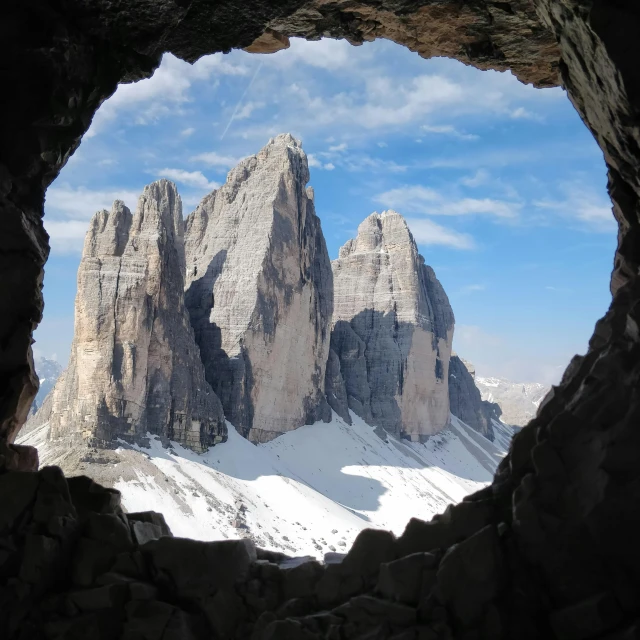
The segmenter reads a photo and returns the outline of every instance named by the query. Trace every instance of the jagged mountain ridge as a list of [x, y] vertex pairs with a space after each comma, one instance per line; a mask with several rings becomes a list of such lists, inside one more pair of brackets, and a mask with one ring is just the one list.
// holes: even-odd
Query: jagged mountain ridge
[[499, 405], [502, 412], [501, 419], [508, 424], [521, 427], [525, 425], [536, 416], [540, 404], [549, 391], [550, 386], [534, 382], [524, 383], [515, 383], [500, 377], [476, 377], [476, 384], [481, 393], [482, 399]]
[[[315, 213], [307, 161], [299, 141], [283, 133], [229, 172], [226, 185], [206, 196], [184, 223], [180, 199], [174, 184], [163, 179], [146, 187], [134, 217], [121, 202], [95, 215], [86, 239], [76, 304], [76, 337], [68, 375], [62, 376], [57, 393], [33, 421], [36, 425], [51, 419], [51, 437], [64, 437], [66, 427], [72, 435], [104, 444], [119, 436], [139, 436], [148, 430], [201, 450], [225, 437], [220, 398], [227, 418], [249, 439], [260, 442], [319, 419], [330, 420], [330, 406], [348, 424], [351, 409], [369, 423], [414, 440], [424, 439], [446, 427], [449, 420], [449, 359], [454, 319], [445, 291], [419, 253], [405, 220], [395, 211], [371, 214], [360, 226], [357, 236], [341, 248], [339, 258], [330, 265], [320, 222]], [[490, 439], [492, 422], [481, 413], [473, 384], [454, 401], [454, 410]], [[193, 376], [175, 375], [161, 363], [170, 360], [179, 369], [193, 365]], [[190, 400], [203, 396], [209, 404], [193, 408]], [[97, 407], [87, 423], [84, 405]], [[329, 350], [329, 330], [335, 298], [336, 307]], [[194, 333], [184, 326], [188, 316]], [[130, 304], [137, 312], [127, 315]]]

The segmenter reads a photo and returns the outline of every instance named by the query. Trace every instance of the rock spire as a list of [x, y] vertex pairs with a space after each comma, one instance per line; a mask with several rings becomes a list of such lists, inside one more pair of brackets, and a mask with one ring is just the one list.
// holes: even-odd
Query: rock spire
[[49, 421], [51, 438], [108, 447], [115, 438], [140, 439], [148, 432], [166, 437], [199, 451], [226, 439], [226, 427], [220, 402], [206, 381], [184, 302], [184, 253], [182, 204], [174, 184], [164, 179], [146, 186], [134, 216], [121, 201], [116, 201], [110, 211], [103, 210], [95, 214], [90, 224], [78, 273], [78, 288], [75, 306], [75, 330], [69, 365], [35, 419], [39, 422]]
[[227, 419], [253, 442], [264, 442], [304, 424], [331, 417], [324, 393], [326, 364], [329, 352], [330, 328], [333, 304], [333, 281], [330, 263], [319, 219], [315, 214], [312, 188], [305, 188], [309, 178], [307, 159], [299, 141], [287, 133], [274, 138], [257, 154], [243, 160], [230, 172], [224, 185], [204, 198], [186, 221], [187, 305], [209, 382], [222, 402]]
[[340, 250], [338, 259], [332, 262], [334, 278], [334, 315], [331, 347], [338, 356], [348, 398], [348, 406], [369, 423], [415, 440], [420, 440], [446, 427], [449, 418], [448, 371], [454, 325], [454, 317], [448, 299], [433, 270], [425, 264], [403, 217], [394, 211], [372, 214], [360, 224], [356, 238], [348, 241]]
[[494, 440], [493, 420], [499, 420], [502, 412], [498, 404], [482, 400], [480, 391], [475, 382], [475, 370], [472, 364], [453, 353], [450, 358], [449, 373], [449, 392], [451, 413], [490, 440]]

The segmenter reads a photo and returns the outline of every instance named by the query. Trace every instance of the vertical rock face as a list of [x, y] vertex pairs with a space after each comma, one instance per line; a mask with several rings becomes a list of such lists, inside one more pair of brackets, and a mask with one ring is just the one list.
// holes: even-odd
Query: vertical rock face
[[117, 437], [140, 438], [148, 431], [200, 450], [226, 439], [226, 428], [220, 402], [207, 383], [184, 303], [184, 252], [182, 206], [175, 185], [163, 179], [145, 187], [134, 216], [120, 200], [115, 202], [110, 212], [104, 210], [95, 214], [86, 237], [78, 278], [78, 289], [75, 306], [75, 334], [68, 368], [58, 381], [51, 396], [42, 408], [48, 415], [36, 415], [39, 422], [50, 421], [52, 438], [106, 445]]
[[334, 278], [334, 325], [330, 345], [338, 356], [346, 387], [349, 407], [369, 423], [418, 441], [446, 427], [449, 415], [448, 372], [454, 325], [454, 317], [448, 299], [433, 270], [425, 264], [403, 217], [394, 210], [370, 215], [359, 227], [357, 236], [342, 247], [337, 260], [332, 263]]
[[493, 442], [494, 436], [492, 420], [498, 420], [502, 412], [497, 404], [481, 400], [480, 392], [475, 383], [475, 370], [472, 364], [452, 353], [450, 360], [449, 369], [449, 392], [451, 413]]
[[348, 424], [353, 424], [349, 412], [348, 397], [344, 380], [342, 375], [339, 357], [333, 349], [330, 349], [329, 356], [326, 367], [325, 382], [325, 388], [326, 396], [329, 406]]
[[324, 396], [325, 370], [329, 349], [333, 286], [330, 263], [319, 220], [315, 214], [312, 190], [304, 188], [309, 179], [307, 160], [299, 142], [287, 133], [273, 139], [256, 155], [245, 159], [229, 173], [226, 183], [204, 199], [186, 222], [187, 293], [186, 301], [206, 372], [207, 379], [222, 402], [226, 417], [250, 440], [261, 443], [307, 423], [330, 418], [330, 411]]

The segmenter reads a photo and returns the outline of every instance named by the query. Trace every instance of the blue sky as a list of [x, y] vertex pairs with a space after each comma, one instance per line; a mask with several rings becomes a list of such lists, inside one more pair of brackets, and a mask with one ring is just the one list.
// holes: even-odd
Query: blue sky
[[121, 88], [101, 107], [81, 145], [47, 193], [45, 225], [51, 236], [52, 252], [45, 271], [45, 319], [36, 334], [36, 352], [66, 362], [73, 333], [73, 308], [82, 241], [92, 214], [120, 197], [133, 209], [144, 185], [162, 176], [176, 181], [187, 216], [202, 197], [221, 183], [238, 159], [257, 152], [272, 136], [289, 131], [302, 140], [309, 159], [317, 209], [332, 259], [369, 213], [392, 208], [406, 216], [420, 249], [446, 289], [456, 316], [455, 350], [476, 365], [479, 375], [499, 375], [518, 381], [555, 382], [573, 354], [585, 352], [595, 321], [605, 312], [611, 299], [608, 287], [617, 234], [606, 189], [606, 174], [602, 154], [561, 89], [539, 90], [523, 85], [508, 73], [482, 72], [447, 59], [426, 60], [392, 43], [380, 41], [355, 48], [343, 41], [294, 41], [290, 49], [265, 57], [239, 51], [207, 57], [191, 66], [167, 54], [153, 78]]

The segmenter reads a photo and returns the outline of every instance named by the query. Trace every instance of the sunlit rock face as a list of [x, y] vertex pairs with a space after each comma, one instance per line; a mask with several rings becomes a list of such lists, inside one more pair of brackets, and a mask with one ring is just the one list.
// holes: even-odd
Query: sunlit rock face
[[371, 214], [359, 227], [357, 237], [349, 241], [341, 248], [338, 259], [332, 262], [334, 278], [334, 316], [331, 346], [339, 358], [348, 396], [349, 407], [369, 423], [416, 440], [437, 432], [447, 425], [449, 413], [448, 384], [448, 371], [454, 325], [454, 317], [448, 299], [433, 270], [425, 264], [403, 217], [394, 211]]
[[256, 155], [248, 157], [230, 172], [224, 185], [206, 197], [187, 219], [185, 239], [187, 268], [186, 301], [209, 383], [221, 399], [227, 419], [252, 442], [263, 442], [308, 423], [330, 418], [330, 411], [324, 395], [325, 371], [329, 349], [333, 286], [330, 263], [319, 219], [315, 214], [312, 190], [306, 188], [309, 176], [306, 156], [299, 142], [287, 133], [273, 139]]
[[111, 211], [103, 210], [95, 214], [90, 224], [78, 273], [78, 288], [75, 306], [75, 331], [69, 365], [34, 420], [39, 423], [49, 421], [52, 439], [63, 439], [69, 443], [84, 442], [106, 446], [119, 437], [138, 440], [150, 432], [173, 440], [199, 451], [226, 439], [226, 428], [220, 402], [206, 381], [184, 302], [184, 254], [182, 206], [175, 185], [167, 180], [161, 180], [145, 187], [134, 216], [122, 202], [116, 200]]

